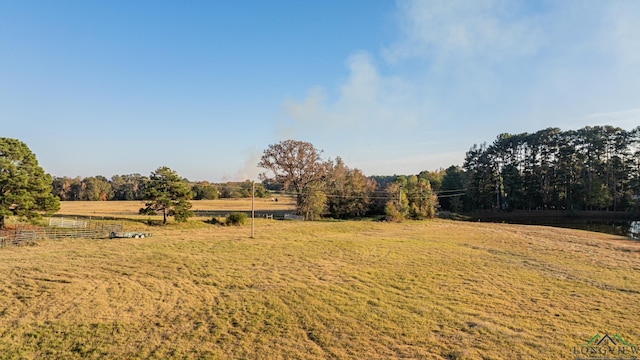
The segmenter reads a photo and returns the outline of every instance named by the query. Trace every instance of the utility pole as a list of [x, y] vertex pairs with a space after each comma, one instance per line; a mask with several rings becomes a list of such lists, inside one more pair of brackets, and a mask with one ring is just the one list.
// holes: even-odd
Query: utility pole
[[255, 188], [255, 183], [256, 182], [252, 181], [252, 191], [251, 210], [251, 238], [254, 238], [254, 224], [255, 212], [254, 208]]

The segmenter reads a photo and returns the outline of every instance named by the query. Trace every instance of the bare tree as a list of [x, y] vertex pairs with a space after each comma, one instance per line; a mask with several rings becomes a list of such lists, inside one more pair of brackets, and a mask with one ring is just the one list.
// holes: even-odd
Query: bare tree
[[[298, 213], [308, 218], [311, 216], [304, 210], [310, 208], [309, 201], [318, 197], [312, 196], [314, 191], [318, 191], [316, 185], [322, 183], [327, 173], [330, 163], [322, 160], [320, 156], [322, 151], [315, 148], [311, 143], [292, 140], [286, 140], [279, 143], [270, 145], [264, 152], [258, 165], [268, 171], [259, 175], [262, 180], [269, 180], [281, 184], [285, 190], [293, 191], [297, 194], [296, 203]], [[318, 208], [318, 206], [310, 206], [314, 208]]]

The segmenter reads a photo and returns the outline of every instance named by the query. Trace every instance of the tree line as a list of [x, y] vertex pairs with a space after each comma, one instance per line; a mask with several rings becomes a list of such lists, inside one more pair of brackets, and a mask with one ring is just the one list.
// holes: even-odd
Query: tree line
[[265, 170], [260, 176], [262, 182], [256, 184], [251, 181], [219, 183], [191, 182], [166, 167], [159, 168], [148, 177], [139, 174], [89, 177], [85, 178], [52, 177], [39, 167], [35, 156], [25, 144], [16, 139], [0, 138], [0, 229], [4, 227], [4, 220], [8, 215], [34, 219], [42, 213], [52, 213], [59, 210], [59, 200], [140, 200], [146, 202], [140, 213], [161, 213], [182, 222], [191, 216], [189, 200], [250, 197], [255, 184], [255, 197], [264, 197], [280, 193], [291, 194], [296, 198], [296, 213], [310, 220], [325, 217], [343, 219], [380, 215], [388, 221], [433, 218], [437, 209], [460, 212], [482, 209], [505, 210], [533, 209], [578, 210], [640, 211], [640, 126], [630, 131], [610, 126], [596, 126], [562, 132], [559, 128], [548, 128], [534, 133], [500, 134], [491, 145], [474, 145], [466, 154], [463, 165], [406, 176], [366, 176], [358, 169], [348, 167], [341, 158], [322, 159], [322, 152], [308, 142], [288, 140], [268, 146], [257, 165]]
[[310, 142], [287, 140], [269, 146], [264, 152], [258, 165], [266, 170], [260, 176], [264, 183], [280, 185], [283, 190], [296, 196], [296, 210], [299, 215], [310, 220], [326, 217], [343, 219], [385, 214], [385, 219], [392, 221], [401, 221], [405, 219], [413, 219], [434, 218], [437, 204], [437, 199], [427, 176], [395, 176], [378, 182], [375, 177], [367, 177], [358, 169], [349, 168], [340, 157], [333, 160], [322, 159], [321, 155], [322, 151], [315, 148]]
[[[52, 177], [52, 193], [64, 201], [99, 201], [122, 200], [144, 200], [145, 188], [150, 182], [150, 177], [139, 174], [130, 174], [126, 175], [114, 175], [109, 179], [103, 176], [81, 177]], [[187, 179], [180, 178], [190, 187], [193, 200], [211, 200], [221, 198], [247, 198], [252, 196], [252, 182], [248, 180], [240, 182], [212, 183], [205, 181], [192, 182]], [[255, 184], [255, 196], [261, 198], [268, 196], [267, 189], [261, 184]]]
[[463, 168], [468, 190], [464, 198], [465, 210], [486, 209], [508, 210], [527, 209], [634, 211], [640, 210], [640, 126], [630, 131], [610, 126], [593, 126], [577, 130], [563, 131], [557, 128], [549, 128], [533, 133], [511, 134], [500, 134], [491, 145], [475, 145], [467, 152]]
[[146, 201], [145, 206], [139, 210], [141, 214], [162, 214], [165, 222], [168, 216], [173, 216], [178, 221], [184, 221], [191, 216], [189, 200], [251, 197], [253, 190], [256, 197], [276, 196], [280, 194], [293, 195], [296, 199], [296, 213], [310, 220], [326, 217], [341, 219], [356, 218], [375, 215], [385, 215], [388, 220], [399, 221], [408, 218], [417, 219], [434, 217], [437, 200], [429, 180], [439, 183], [439, 177], [437, 173], [425, 172], [413, 176], [367, 177], [358, 169], [349, 168], [340, 157], [333, 160], [324, 160], [319, 156], [323, 152], [307, 142], [288, 140], [268, 147], [258, 165], [272, 172], [272, 177], [262, 174], [262, 183], [254, 183], [249, 180], [241, 182], [211, 183], [206, 181], [192, 182], [179, 176], [176, 172], [167, 167], [160, 167], [149, 176], [137, 174], [116, 175], [109, 179], [103, 176], [84, 177], [54, 177], [51, 182], [51, 194], [64, 201], [92, 201], [133, 200]]

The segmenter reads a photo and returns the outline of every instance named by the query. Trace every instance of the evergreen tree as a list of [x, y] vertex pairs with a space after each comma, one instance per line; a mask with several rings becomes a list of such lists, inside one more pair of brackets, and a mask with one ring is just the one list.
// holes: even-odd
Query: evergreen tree
[[145, 207], [140, 209], [140, 214], [152, 214], [160, 210], [163, 215], [163, 224], [167, 223], [167, 216], [174, 216], [175, 220], [179, 222], [183, 222], [187, 221], [189, 217], [193, 216], [193, 212], [189, 210], [192, 205], [189, 201], [192, 197], [192, 192], [189, 183], [179, 177], [177, 173], [167, 167], [161, 167], [152, 173], [148, 181], [145, 185], [143, 198], [146, 200]]
[[444, 210], [455, 212], [463, 211], [463, 199], [467, 184], [466, 174], [462, 168], [458, 166], [451, 166], [446, 169], [442, 181], [441, 190], [439, 194], [438, 201]]
[[59, 209], [59, 198], [52, 195], [52, 177], [45, 173], [43, 169], [39, 166], [36, 158], [27, 145], [18, 140], [9, 138], [0, 138], [0, 229], [5, 228], [5, 218], [13, 215], [33, 219], [41, 217], [40, 212], [53, 213]]
[[469, 178], [467, 195], [470, 200], [470, 209], [545, 209], [629, 211], [638, 208], [640, 193], [638, 184], [639, 150], [638, 128], [628, 131], [612, 126], [590, 126], [577, 130], [563, 132], [556, 128], [548, 128], [532, 134], [500, 134], [491, 146], [473, 147], [467, 153], [464, 167]]

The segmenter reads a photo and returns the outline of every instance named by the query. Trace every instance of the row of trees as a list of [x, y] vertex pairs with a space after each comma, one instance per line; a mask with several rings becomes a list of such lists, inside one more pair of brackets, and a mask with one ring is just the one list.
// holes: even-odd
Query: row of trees
[[468, 190], [465, 197], [466, 210], [481, 209], [500, 209], [504, 210], [521, 209], [599, 210], [626, 211], [640, 209], [640, 127], [630, 131], [610, 126], [594, 126], [573, 131], [562, 131], [557, 128], [549, 128], [530, 134], [502, 134], [490, 145], [473, 146], [465, 156], [464, 171]]
[[[288, 140], [268, 147], [258, 165], [271, 172], [272, 177], [263, 172], [261, 176], [266, 187], [259, 183], [255, 187], [257, 196], [266, 196], [268, 189], [296, 195], [296, 211], [307, 219], [315, 219], [325, 216], [343, 219], [385, 213], [389, 220], [400, 221], [406, 218], [420, 219], [434, 217], [437, 199], [431, 188], [429, 177], [439, 182], [439, 176], [425, 172], [419, 176], [386, 178], [379, 182], [372, 178], [367, 178], [359, 169], [351, 169], [339, 157], [334, 161], [320, 159], [321, 151], [316, 150], [311, 143]], [[141, 214], [162, 214], [164, 224], [169, 216], [174, 216], [176, 221], [185, 221], [192, 216], [190, 199], [214, 199], [220, 197], [251, 197], [253, 183], [249, 181], [240, 183], [212, 184], [204, 182], [192, 183], [182, 178], [169, 167], [160, 167], [148, 177], [137, 174], [113, 177], [109, 180], [101, 176], [85, 178], [56, 178], [52, 180], [53, 193], [65, 200], [145, 200], [145, 206], [140, 209]]]
[[[273, 191], [295, 194], [297, 213], [308, 219], [316, 219], [323, 216], [343, 219], [385, 213], [390, 220], [399, 221], [406, 218], [433, 218], [437, 200], [431, 187], [430, 179], [439, 185], [441, 176], [436, 173], [423, 172], [417, 176], [406, 177], [402, 176], [368, 178], [358, 169], [351, 169], [339, 157], [335, 161], [321, 160], [320, 152], [309, 143], [289, 140], [269, 146], [258, 165], [272, 172], [270, 178], [266, 173], [262, 174], [263, 184], [255, 184], [255, 196], [264, 197]], [[148, 177], [139, 174], [117, 175], [109, 179], [103, 176], [80, 178], [59, 177], [51, 179], [51, 194], [56, 198], [69, 201], [78, 200], [92, 201], [121, 200], [142, 200], [147, 201], [139, 213], [146, 214], [162, 213], [165, 223], [168, 216], [174, 216], [177, 221], [183, 221], [192, 216], [190, 199], [213, 199], [224, 197], [251, 197], [253, 185], [251, 181], [220, 184], [205, 182], [189, 182], [167, 167], [160, 167]]]
[[[340, 158], [325, 161], [311, 143], [289, 140], [271, 145], [265, 150], [258, 165], [266, 170], [261, 176], [263, 184], [256, 184], [256, 196], [263, 197], [273, 190], [296, 195], [296, 212], [308, 219], [328, 217], [341, 219], [383, 214], [390, 220], [433, 218], [438, 204], [444, 209], [458, 212], [480, 209], [535, 209], [640, 211], [640, 127], [630, 131], [610, 126], [597, 126], [568, 131], [550, 128], [530, 134], [502, 134], [490, 145], [475, 145], [467, 152], [463, 167], [454, 166], [434, 172], [424, 171], [417, 175], [366, 177], [360, 170], [349, 168]], [[43, 212], [55, 212], [59, 207], [59, 200], [146, 200], [142, 213], [162, 212], [165, 218], [172, 215], [178, 220], [185, 220], [191, 215], [189, 200], [252, 196], [252, 182], [214, 184], [207, 182], [189, 182], [167, 167], [161, 167], [148, 177], [137, 174], [113, 176], [110, 180], [102, 176], [83, 178], [53, 178], [40, 168], [34, 155], [25, 144], [16, 139], [0, 138], [0, 228], [4, 228], [4, 218], [14, 215], [33, 219]]]
[[[145, 200], [145, 186], [149, 183], [150, 177], [136, 174], [116, 175], [108, 179], [103, 176], [98, 176], [82, 178], [54, 177], [52, 181], [53, 194], [65, 201]], [[212, 183], [205, 181], [191, 182], [186, 179], [180, 179], [188, 184], [192, 193], [192, 198], [196, 200], [209, 200], [221, 198], [244, 198], [252, 196], [252, 182], [247, 180], [243, 182]], [[267, 191], [262, 184], [256, 184], [255, 197], [267, 197]]]
[[407, 218], [434, 218], [437, 201], [426, 172], [422, 177], [414, 176], [408, 177], [398, 176], [379, 182], [374, 178], [368, 178], [358, 169], [351, 169], [339, 157], [334, 161], [321, 159], [322, 151], [318, 150], [310, 143], [292, 140], [288, 140], [269, 146], [264, 152], [258, 165], [267, 170], [260, 176], [266, 184], [279, 184], [283, 190], [295, 194], [297, 213], [307, 219], [315, 219], [323, 216], [340, 219], [385, 213], [387, 220], [400, 221]]

